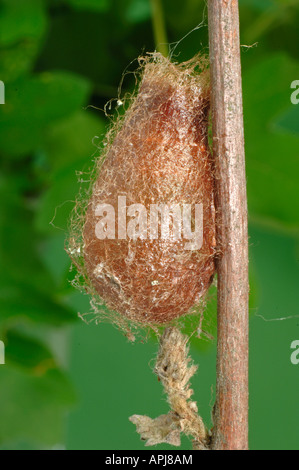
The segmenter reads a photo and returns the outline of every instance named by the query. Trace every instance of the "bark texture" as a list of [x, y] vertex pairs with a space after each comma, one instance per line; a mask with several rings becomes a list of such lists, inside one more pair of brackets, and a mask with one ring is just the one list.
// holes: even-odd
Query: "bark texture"
[[214, 411], [214, 425], [212, 443], [212, 450], [244, 450], [248, 448], [248, 254], [247, 209], [245, 166], [242, 96], [240, 53], [238, 0], [208, 0], [212, 97], [213, 129], [213, 152], [215, 164], [217, 235], [217, 244], [219, 255], [217, 263], [218, 281], [218, 337], [216, 401]]

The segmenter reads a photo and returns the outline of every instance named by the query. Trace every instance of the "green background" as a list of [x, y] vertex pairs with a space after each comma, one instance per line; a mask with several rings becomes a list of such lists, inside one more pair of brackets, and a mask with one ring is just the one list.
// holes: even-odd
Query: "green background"
[[[135, 413], [155, 417], [169, 410], [161, 386], [151, 369], [158, 344], [152, 339], [132, 344], [111, 324], [87, 325], [76, 314], [89, 311], [89, 299], [70, 285], [70, 261], [64, 250], [68, 217], [79, 189], [78, 181], [91, 166], [108, 123], [102, 110], [106, 102], [118, 95], [118, 86], [125, 69], [134, 70], [136, 62], [129, 65], [140, 54], [155, 49], [150, 1], [145, 0], [1, 0], [0, 5], [0, 78], [6, 85], [6, 105], [0, 105], [0, 237], [0, 338], [6, 345], [6, 364], [0, 366], [0, 449], [145, 449], [128, 417]], [[291, 104], [291, 82], [299, 79], [299, 0], [240, 0], [242, 59], [249, 215], [251, 296], [250, 307], [250, 449], [299, 449], [299, 366], [290, 363], [291, 342], [299, 339], [298, 287], [299, 233], [298, 188], [299, 158], [299, 107]], [[173, 45], [199, 24], [174, 50], [178, 61], [190, 58], [199, 51], [207, 52], [208, 38], [206, 3], [200, 0], [162, 0], [167, 39]], [[194, 341], [191, 348], [192, 357], [200, 368], [192, 382], [201, 415], [209, 425], [215, 387], [215, 341]], [[209, 305], [209, 323], [212, 333], [215, 328], [215, 299]], [[130, 75], [123, 83], [123, 93], [133, 90]], [[181, 449], [191, 449], [190, 441], [183, 437]]]

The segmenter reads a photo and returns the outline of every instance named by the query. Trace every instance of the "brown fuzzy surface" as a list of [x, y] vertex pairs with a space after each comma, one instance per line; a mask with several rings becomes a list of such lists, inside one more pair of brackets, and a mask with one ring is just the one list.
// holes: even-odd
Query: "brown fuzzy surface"
[[[209, 89], [205, 73], [195, 73], [196, 60], [180, 65], [174, 65], [157, 53], [152, 60], [146, 60], [138, 93], [127, 111], [106, 154], [106, 158], [99, 171], [86, 212], [83, 235], [83, 251], [86, 271], [94, 289], [110, 308], [134, 321], [147, 324], [163, 324], [187, 313], [205, 293], [210, 285], [214, 273], [215, 231], [213, 192], [213, 175], [207, 137], [208, 129]], [[98, 204], [111, 204], [116, 210], [116, 235], [118, 231], [117, 206], [119, 196], [126, 196], [126, 205], [142, 203], [150, 214], [150, 204], [203, 204], [203, 244], [200, 250], [185, 250], [185, 239], [129, 239], [98, 239], [95, 234], [95, 227], [99, 218], [94, 212]]]

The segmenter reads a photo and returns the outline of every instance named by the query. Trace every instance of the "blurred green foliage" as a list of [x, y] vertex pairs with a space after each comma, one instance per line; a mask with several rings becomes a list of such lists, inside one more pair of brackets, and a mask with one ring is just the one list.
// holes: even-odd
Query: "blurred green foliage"
[[[148, 366], [156, 348], [154, 342], [132, 345], [110, 325], [87, 325], [77, 319], [77, 313], [89, 311], [88, 298], [74, 291], [68, 282], [70, 262], [63, 249], [68, 217], [82, 179], [90, 167], [108, 123], [102, 110], [107, 100], [118, 97], [118, 86], [125, 69], [134, 70], [137, 56], [154, 48], [150, 0], [0, 0], [0, 78], [6, 86], [6, 104], [0, 106], [0, 261], [0, 338], [6, 345], [6, 366], [0, 366], [0, 448], [49, 448], [54, 446], [91, 449], [135, 449], [144, 447], [127, 418], [134, 413], [148, 414], [153, 417], [168, 409], [161, 397], [161, 388]], [[290, 343], [299, 337], [298, 302], [298, 242], [299, 220], [297, 188], [299, 167], [299, 107], [290, 103], [290, 83], [298, 77], [299, 54], [298, 42], [299, 0], [240, 0], [242, 54], [245, 126], [251, 253], [251, 448], [298, 449], [299, 436], [298, 377], [299, 368], [289, 363]], [[179, 61], [189, 58], [200, 50], [208, 52], [208, 35], [205, 0], [162, 0], [169, 43], [173, 46], [200, 23], [198, 27], [175, 47], [174, 56]], [[191, 352], [201, 368], [193, 383], [202, 416], [209, 422], [215, 377], [215, 343], [194, 341]], [[215, 329], [215, 291], [208, 308], [206, 324], [212, 334]], [[133, 89], [134, 81], [130, 75], [124, 80], [122, 94]], [[185, 439], [181, 447], [189, 449], [190, 445]], [[273, 321], [283, 317], [290, 320]]]

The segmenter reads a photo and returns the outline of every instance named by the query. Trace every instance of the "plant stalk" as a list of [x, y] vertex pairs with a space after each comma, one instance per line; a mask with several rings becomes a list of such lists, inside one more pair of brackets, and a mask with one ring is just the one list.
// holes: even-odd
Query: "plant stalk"
[[219, 255], [217, 261], [218, 285], [218, 324], [216, 401], [214, 411], [214, 424], [212, 440], [212, 450], [248, 450], [248, 253], [247, 208], [244, 141], [242, 93], [240, 55], [238, 0], [208, 0], [210, 56], [212, 94], [213, 152], [216, 173], [215, 184], [217, 224], [217, 245]]
[[168, 44], [165, 24], [163, 10], [161, 0], [151, 0], [152, 18], [153, 29], [154, 33], [154, 37], [156, 46], [156, 50], [166, 57], [168, 56]]

